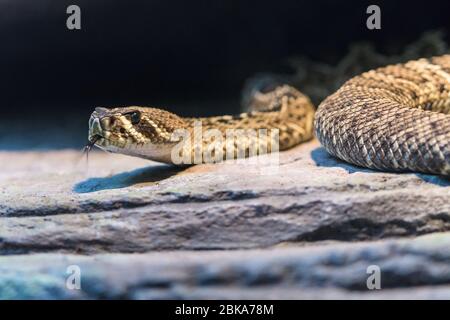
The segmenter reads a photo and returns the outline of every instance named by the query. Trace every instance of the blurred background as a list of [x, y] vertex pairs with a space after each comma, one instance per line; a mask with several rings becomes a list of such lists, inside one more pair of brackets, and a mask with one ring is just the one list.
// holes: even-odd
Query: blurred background
[[[204, 116], [239, 112], [241, 91], [246, 80], [261, 72], [267, 72], [286, 75], [317, 102], [325, 95], [352, 74], [377, 65], [411, 56], [446, 52], [450, 27], [450, 2], [433, 0], [423, 1], [361, 1], [237, 0], [197, 1], [153, 0], [149, 1], [117, 0], [57, 0], [0, 0], [0, 85], [1, 91], [0, 150], [82, 148], [87, 136], [87, 119], [95, 106], [143, 105], [161, 107], [185, 116], [200, 115]], [[71, 31], [66, 28], [66, 7], [76, 3], [81, 9], [81, 30]], [[367, 8], [372, 3], [381, 7], [381, 30], [366, 29]], [[326, 91], [318, 92], [321, 86], [326, 87]], [[435, 31], [430, 35], [422, 36], [428, 31]]]

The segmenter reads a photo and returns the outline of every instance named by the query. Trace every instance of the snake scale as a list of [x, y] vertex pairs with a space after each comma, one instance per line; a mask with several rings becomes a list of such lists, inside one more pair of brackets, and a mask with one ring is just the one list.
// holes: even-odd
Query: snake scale
[[[450, 54], [428, 59], [421, 59], [371, 70], [349, 80], [337, 91], [322, 102], [316, 111], [308, 97], [288, 85], [284, 85], [268, 90], [255, 90], [249, 105], [251, 111], [234, 116], [222, 116], [206, 118], [183, 118], [164, 110], [144, 107], [96, 108], [91, 117], [89, 127], [89, 147], [95, 145], [107, 151], [136, 156], [168, 163], [172, 162], [171, 151], [177, 142], [172, 139], [173, 133], [180, 128], [192, 132], [195, 121], [201, 121], [203, 130], [214, 129], [223, 134], [229, 129], [279, 129], [279, 150], [284, 150], [311, 139], [315, 135], [327, 151], [335, 157], [358, 166], [386, 171], [400, 172], [405, 171], [450, 175]], [[258, 140], [236, 139], [233, 144], [223, 144], [223, 154], [245, 142], [245, 155], [249, 154], [248, 144]], [[196, 150], [193, 146], [189, 151], [191, 159]]]

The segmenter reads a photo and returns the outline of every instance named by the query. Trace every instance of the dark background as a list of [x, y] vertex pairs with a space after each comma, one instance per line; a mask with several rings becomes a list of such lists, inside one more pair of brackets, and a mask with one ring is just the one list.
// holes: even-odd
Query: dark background
[[[448, 35], [450, 28], [450, 1], [365, 1], [231, 0], [180, 1], [168, 0], [134, 1], [93, 0], [0, 0], [0, 82], [1, 94], [0, 149], [17, 149], [41, 147], [71, 147], [79, 144], [84, 137], [89, 115], [94, 106], [130, 105], [134, 104], [160, 106], [183, 115], [228, 113], [237, 111], [240, 92], [245, 79], [260, 71], [286, 72], [286, 60], [293, 56], [306, 56], [314, 60], [335, 63], [347, 53], [350, 44], [361, 41], [372, 41], [380, 52], [402, 47], [418, 38], [424, 31], [442, 29]], [[81, 6], [82, 31], [71, 31], [66, 28], [66, 9], [71, 3]], [[382, 13], [382, 29], [370, 31], [366, 27], [366, 7], [371, 4], [380, 5]], [[40, 137], [40, 143], [33, 140], [36, 135]], [[57, 139], [61, 133], [64, 139]]]

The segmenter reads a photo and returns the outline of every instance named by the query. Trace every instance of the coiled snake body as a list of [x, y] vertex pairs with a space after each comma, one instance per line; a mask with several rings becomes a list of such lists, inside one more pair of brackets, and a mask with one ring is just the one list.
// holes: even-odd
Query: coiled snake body
[[[191, 131], [196, 120], [201, 120], [203, 129], [216, 129], [223, 133], [228, 129], [270, 129], [275, 128], [279, 130], [279, 149], [284, 150], [312, 138], [314, 130], [318, 139], [329, 153], [347, 162], [364, 167], [388, 171], [411, 171], [450, 175], [450, 55], [428, 58], [385, 67], [366, 72], [349, 80], [336, 92], [320, 103], [314, 118], [314, 109], [309, 99], [293, 88], [285, 85], [268, 92], [255, 92], [250, 106], [253, 111], [236, 116], [226, 116], [207, 118], [182, 118], [161, 109], [134, 107], [107, 109], [98, 107], [91, 117], [89, 133], [90, 146], [94, 144], [105, 150], [172, 163], [171, 150], [176, 142], [170, 137], [179, 128]], [[244, 142], [248, 147], [248, 137], [245, 141], [236, 140], [232, 148]], [[224, 155], [230, 145], [223, 144]]]

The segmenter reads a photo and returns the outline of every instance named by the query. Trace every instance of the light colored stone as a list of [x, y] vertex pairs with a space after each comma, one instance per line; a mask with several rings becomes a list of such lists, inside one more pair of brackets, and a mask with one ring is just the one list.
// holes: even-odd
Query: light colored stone
[[150, 250], [205, 249], [233, 249], [266, 247], [285, 242], [306, 243], [324, 240], [361, 240], [414, 235], [450, 229], [450, 190], [446, 179], [428, 175], [383, 173], [355, 167], [331, 158], [315, 140], [280, 154], [278, 167], [242, 163], [201, 165], [185, 168], [172, 167], [130, 157], [100, 153], [92, 153], [88, 173], [80, 151], [0, 153], [3, 170], [0, 175], [0, 253], [23, 253], [61, 250], [67, 252], [89, 253], [112, 252], [142, 252]]
[[[331, 158], [315, 140], [279, 154], [279, 166], [267, 165], [267, 158], [256, 164], [249, 161], [178, 168], [134, 158], [97, 152], [92, 153], [88, 170], [80, 152], [71, 150], [46, 152], [0, 152], [0, 273], [0, 298], [307, 298], [389, 299], [406, 298], [429, 299], [450, 297], [450, 236], [446, 233], [414, 238], [422, 234], [450, 230], [449, 182], [445, 178], [411, 173], [401, 174], [377, 172], [352, 166]], [[369, 264], [379, 264], [384, 274], [383, 285], [386, 290], [368, 292], [365, 287], [366, 269]], [[66, 269], [69, 264], [79, 264], [83, 271], [84, 286], [82, 292], [65, 289]], [[337, 240], [354, 242], [379, 239], [383, 242], [340, 244]], [[405, 240], [385, 240], [393, 237]]]
[[[172, 251], [137, 254], [106, 254], [90, 256], [51, 254], [37, 254], [0, 257], [0, 298], [47, 298], [51, 299], [72, 298], [182, 299], [337, 299], [450, 299], [450, 232], [419, 237], [413, 240], [387, 240], [365, 243], [333, 243], [300, 248], [296, 247], [227, 251]], [[79, 266], [81, 273], [81, 290], [70, 290], [66, 288], [67, 268], [74, 265]], [[380, 267], [381, 290], [371, 290], [367, 289], [367, 267], [376, 265]]]

